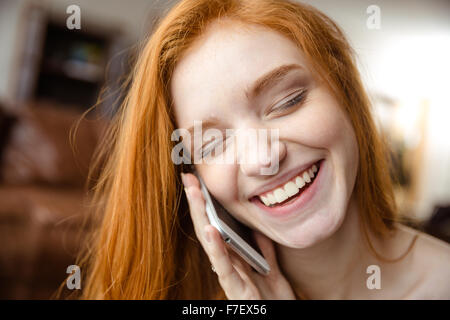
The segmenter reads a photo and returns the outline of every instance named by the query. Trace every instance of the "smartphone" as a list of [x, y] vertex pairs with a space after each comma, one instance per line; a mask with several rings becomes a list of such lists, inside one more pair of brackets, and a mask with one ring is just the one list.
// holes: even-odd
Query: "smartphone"
[[231, 248], [257, 271], [261, 274], [266, 275], [270, 272], [270, 267], [253, 238], [252, 235], [252, 230], [234, 218], [209, 192], [201, 177], [196, 170], [192, 170], [200, 182], [202, 192], [206, 203], [206, 212], [210, 222], [219, 232], [222, 238]]

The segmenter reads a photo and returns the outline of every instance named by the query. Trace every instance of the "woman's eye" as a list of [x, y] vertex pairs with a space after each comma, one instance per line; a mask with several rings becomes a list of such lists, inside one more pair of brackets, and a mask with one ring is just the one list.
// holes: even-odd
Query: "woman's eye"
[[213, 150], [215, 151], [215, 154], [213, 155], [217, 156], [222, 150], [224, 148], [219, 145], [221, 145], [223, 141], [222, 140], [224, 139], [218, 139], [216, 140], [211, 142], [203, 146], [202, 145], [201, 154], [202, 158], [204, 158], [210, 155]]
[[214, 149], [216, 144], [212, 143], [207, 145], [203, 147], [202, 148], [202, 153], [201, 151], [202, 158], [203, 158], [209, 155]]
[[280, 107], [273, 108], [269, 113], [275, 112], [277, 113], [283, 111], [292, 107], [303, 101], [305, 99], [307, 90], [303, 90], [293, 98], [280, 106]]

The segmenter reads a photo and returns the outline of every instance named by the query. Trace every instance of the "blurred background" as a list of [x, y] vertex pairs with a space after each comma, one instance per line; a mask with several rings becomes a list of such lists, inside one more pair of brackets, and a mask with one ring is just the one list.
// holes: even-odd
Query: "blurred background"
[[[132, 67], [133, 59], [142, 41], [150, 32], [156, 18], [164, 14], [176, 1], [128, 0], [48, 0], [44, 1], [22, 0], [0, 0], [0, 244], [0, 299], [49, 299], [65, 278], [67, 267], [73, 264], [83, 239], [90, 226], [83, 222], [90, 212], [86, 183], [88, 167], [103, 130], [119, 104], [127, 88], [120, 85]], [[358, 1], [305, 0], [331, 17], [343, 28], [358, 56], [358, 64], [373, 105], [378, 127], [390, 145], [394, 164], [392, 174], [396, 180], [396, 199], [401, 213], [409, 224], [450, 243], [450, 99], [448, 95], [450, 71], [450, 2], [446, 0]], [[80, 7], [81, 29], [69, 29], [65, 21], [72, 15], [66, 11], [71, 4]], [[71, 129], [85, 111], [95, 104], [103, 87], [103, 98], [96, 109], [80, 122], [72, 147], [69, 138]]]

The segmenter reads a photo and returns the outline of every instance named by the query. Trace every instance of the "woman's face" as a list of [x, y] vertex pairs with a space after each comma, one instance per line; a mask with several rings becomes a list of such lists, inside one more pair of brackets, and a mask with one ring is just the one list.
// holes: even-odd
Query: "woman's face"
[[[232, 148], [233, 144], [224, 149], [224, 153], [235, 151], [236, 157], [231, 164], [207, 163], [196, 164], [196, 168], [204, 180], [211, 194], [242, 223], [260, 231], [279, 244], [294, 248], [309, 247], [330, 236], [338, 229], [344, 219], [355, 181], [358, 163], [358, 148], [354, 132], [349, 120], [334, 97], [324, 83], [320, 81], [298, 47], [289, 39], [274, 31], [259, 26], [221, 25], [214, 22], [199, 41], [192, 46], [176, 66], [171, 83], [171, 91], [178, 128], [191, 128], [195, 121], [203, 121], [203, 132], [207, 131], [204, 123], [211, 117], [215, 120], [214, 127], [224, 132], [228, 129], [238, 130], [265, 129], [278, 129], [279, 144], [266, 140], [272, 168], [274, 161], [279, 161], [279, 170], [270, 175], [264, 174], [262, 168], [267, 167], [269, 163], [244, 161], [246, 148]], [[274, 70], [284, 66], [273, 81], [258, 81]], [[236, 139], [238, 144], [249, 139]], [[218, 156], [210, 153], [208, 158]], [[261, 84], [254, 91], [256, 83]]]

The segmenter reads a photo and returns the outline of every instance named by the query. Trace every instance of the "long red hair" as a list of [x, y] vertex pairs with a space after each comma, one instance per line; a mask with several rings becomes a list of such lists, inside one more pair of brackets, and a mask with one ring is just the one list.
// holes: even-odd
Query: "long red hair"
[[226, 298], [215, 274], [211, 272], [209, 260], [195, 236], [180, 178], [181, 167], [174, 165], [171, 159], [172, 142], [170, 138], [175, 126], [171, 105], [169, 85], [174, 68], [184, 53], [203, 33], [212, 20], [224, 19], [263, 26], [283, 34], [297, 44], [315, 70], [325, 81], [347, 113], [355, 131], [359, 148], [359, 165], [354, 192], [360, 209], [363, 233], [367, 236], [369, 228], [378, 236], [384, 236], [393, 230], [396, 211], [385, 146], [377, 131], [371, 114], [369, 100], [361, 82], [352, 51], [341, 30], [331, 19], [312, 7], [294, 2], [270, 0], [184, 0], [175, 5], [159, 23], [141, 51], [133, 72], [130, 86], [123, 104], [111, 124], [98, 158], [104, 166], [94, 189], [94, 204], [100, 219], [98, 229], [89, 241], [90, 248], [82, 261], [87, 278], [83, 286], [83, 297], [91, 299], [203, 299]]

